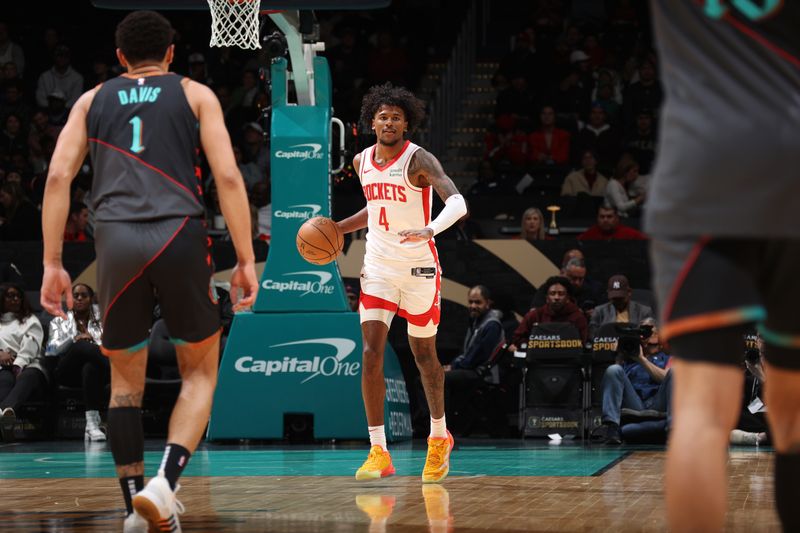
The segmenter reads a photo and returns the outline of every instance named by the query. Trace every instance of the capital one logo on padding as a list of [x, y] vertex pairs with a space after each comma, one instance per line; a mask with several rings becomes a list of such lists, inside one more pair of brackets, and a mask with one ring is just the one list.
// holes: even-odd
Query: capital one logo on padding
[[317, 143], [304, 143], [290, 146], [285, 150], [277, 150], [275, 153], [275, 157], [281, 159], [299, 160], [322, 159], [324, 155], [322, 151], [322, 145]]
[[327, 284], [333, 277], [332, 273], [324, 271], [298, 271], [283, 274], [283, 277], [298, 276], [302, 277], [299, 279], [279, 280], [268, 279], [264, 280], [261, 285], [264, 290], [275, 291], [281, 293], [285, 292], [296, 293], [300, 293], [299, 296], [303, 297], [309, 294], [319, 294], [328, 295], [333, 294], [335, 289], [334, 285]]
[[261, 360], [248, 356], [239, 357], [234, 364], [235, 369], [242, 373], [260, 373], [268, 377], [281, 374], [310, 374], [302, 380], [301, 384], [319, 376], [358, 376], [360, 369], [360, 361], [344, 361], [354, 351], [356, 344], [353, 340], [345, 338], [317, 338], [270, 345], [269, 349], [310, 345], [326, 345], [334, 347], [336, 351], [335, 355], [321, 356], [313, 353], [309, 354], [297, 355], [291, 353], [279, 359], [267, 360]]
[[288, 207], [286, 210], [276, 210], [273, 217], [287, 219], [298, 219], [307, 220], [317, 215], [321, 210], [321, 206], [317, 204], [297, 204]]

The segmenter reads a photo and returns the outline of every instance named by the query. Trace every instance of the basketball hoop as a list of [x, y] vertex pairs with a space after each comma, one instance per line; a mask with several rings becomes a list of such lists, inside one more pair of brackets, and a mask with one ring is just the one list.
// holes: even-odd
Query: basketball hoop
[[260, 0], [207, 0], [211, 13], [212, 18], [210, 46], [222, 47], [235, 46], [245, 49], [261, 49], [259, 38], [260, 29], [259, 24], [259, 16]]

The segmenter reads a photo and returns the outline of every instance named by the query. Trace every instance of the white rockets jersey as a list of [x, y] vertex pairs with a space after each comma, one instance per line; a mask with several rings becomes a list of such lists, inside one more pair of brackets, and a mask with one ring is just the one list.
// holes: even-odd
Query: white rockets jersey
[[422, 229], [431, 221], [432, 187], [419, 188], [411, 184], [408, 175], [408, 166], [413, 155], [420, 147], [406, 140], [403, 148], [395, 157], [384, 166], [379, 166], [374, 160], [376, 144], [361, 152], [359, 175], [368, 210], [368, 225], [366, 255], [372, 259], [415, 262], [429, 260], [434, 262], [433, 239], [429, 242], [410, 242], [400, 243], [401, 239], [397, 232], [407, 229]]

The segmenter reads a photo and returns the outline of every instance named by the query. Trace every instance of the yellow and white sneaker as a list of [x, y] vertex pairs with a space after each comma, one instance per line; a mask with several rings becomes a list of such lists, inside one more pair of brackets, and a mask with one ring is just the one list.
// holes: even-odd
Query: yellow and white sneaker
[[447, 437], [439, 438], [428, 437], [428, 449], [425, 466], [423, 470], [422, 479], [423, 483], [437, 483], [442, 481], [448, 476], [450, 464], [449, 462], [450, 454], [454, 446], [454, 439], [448, 430]]
[[367, 480], [378, 479], [393, 475], [395, 472], [390, 453], [377, 444], [371, 447], [368, 457], [361, 467], [357, 471], [355, 476], [357, 480]]

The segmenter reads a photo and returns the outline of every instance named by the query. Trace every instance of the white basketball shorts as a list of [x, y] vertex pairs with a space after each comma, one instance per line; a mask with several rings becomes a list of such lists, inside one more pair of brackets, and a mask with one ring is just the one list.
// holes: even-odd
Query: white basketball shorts
[[435, 247], [431, 247], [433, 253], [431, 259], [419, 262], [376, 260], [365, 256], [364, 265], [361, 272], [361, 294], [359, 303], [360, 323], [373, 320], [384, 322], [389, 327], [395, 314], [407, 319], [408, 335], [419, 338], [426, 338], [436, 335], [440, 320], [441, 300], [441, 272]]

